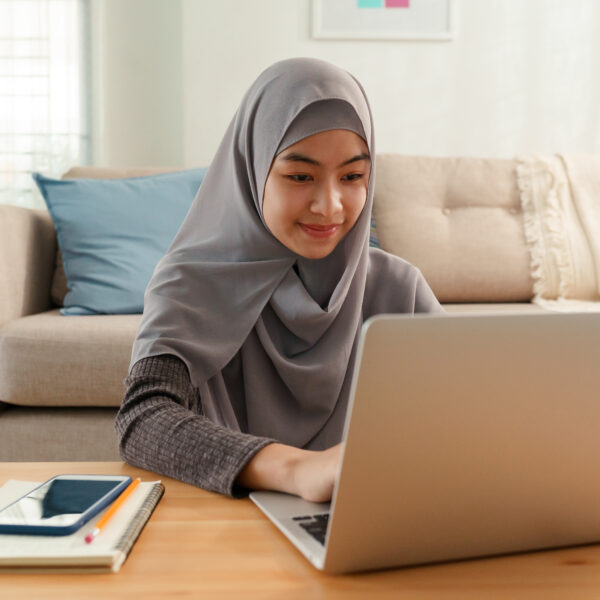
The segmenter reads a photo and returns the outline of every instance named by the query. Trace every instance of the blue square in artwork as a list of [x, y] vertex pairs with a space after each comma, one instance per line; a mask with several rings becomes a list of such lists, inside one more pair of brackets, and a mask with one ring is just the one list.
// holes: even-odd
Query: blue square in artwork
[[357, 0], [358, 8], [382, 8], [384, 0]]

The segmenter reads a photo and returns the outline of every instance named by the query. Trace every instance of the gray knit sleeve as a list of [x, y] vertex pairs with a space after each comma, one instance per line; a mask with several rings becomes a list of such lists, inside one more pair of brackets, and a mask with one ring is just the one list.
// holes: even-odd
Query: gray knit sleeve
[[187, 368], [179, 358], [171, 355], [162, 355], [138, 360], [125, 381], [127, 389], [115, 422], [121, 457], [128, 463], [213, 491], [235, 497], [245, 496], [247, 490], [234, 484], [235, 479], [254, 455], [273, 440], [231, 430], [214, 423], [202, 414], [200, 399], [191, 382]]

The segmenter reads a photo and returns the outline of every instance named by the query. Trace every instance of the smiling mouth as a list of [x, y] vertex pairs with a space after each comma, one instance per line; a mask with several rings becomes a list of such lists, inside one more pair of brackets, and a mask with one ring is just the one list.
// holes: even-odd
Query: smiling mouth
[[320, 225], [312, 224], [308, 224], [298, 223], [304, 232], [313, 237], [320, 238], [325, 238], [330, 237], [337, 232], [341, 224]]

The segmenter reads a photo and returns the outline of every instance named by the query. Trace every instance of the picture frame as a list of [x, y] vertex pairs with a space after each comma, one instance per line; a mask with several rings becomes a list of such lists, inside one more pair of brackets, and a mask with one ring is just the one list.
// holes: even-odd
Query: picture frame
[[402, 40], [425, 41], [450, 41], [455, 37], [456, 9], [456, 0], [313, 0], [313, 38], [319, 39], [352, 40]]

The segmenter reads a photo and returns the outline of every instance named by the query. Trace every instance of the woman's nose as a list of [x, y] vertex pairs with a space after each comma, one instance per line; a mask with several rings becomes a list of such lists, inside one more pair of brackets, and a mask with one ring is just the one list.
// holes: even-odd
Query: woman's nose
[[343, 210], [342, 195], [341, 190], [334, 184], [323, 184], [317, 191], [311, 203], [311, 212], [329, 217], [339, 213]]

